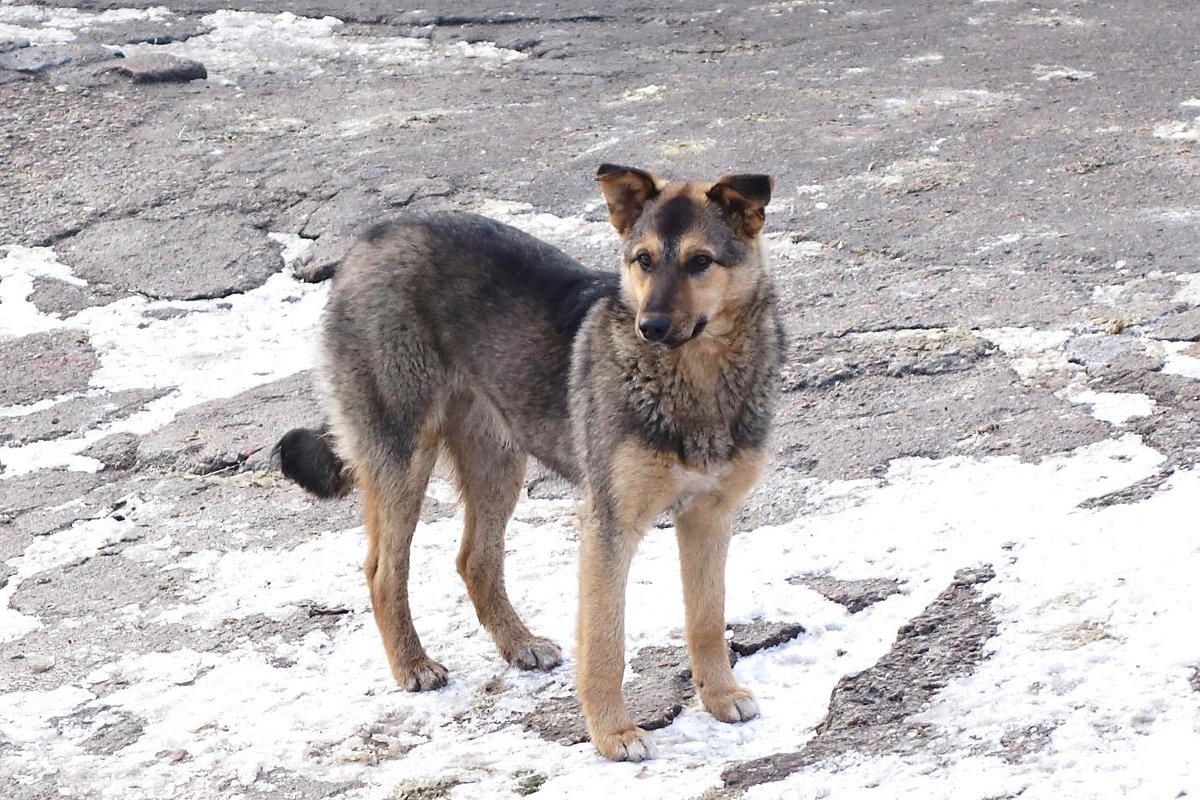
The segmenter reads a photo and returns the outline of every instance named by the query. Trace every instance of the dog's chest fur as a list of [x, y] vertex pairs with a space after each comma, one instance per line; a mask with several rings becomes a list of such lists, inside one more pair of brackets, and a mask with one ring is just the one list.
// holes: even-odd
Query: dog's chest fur
[[779, 352], [777, 334], [769, 297], [749, 310], [743, 325], [729, 341], [697, 340], [671, 352], [650, 347], [635, 337], [632, 313], [616, 302], [608, 319], [612, 363], [621, 380], [621, 395], [632, 432], [654, 448], [677, 455], [683, 466], [705, 472], [732, 458], [739, 450], [759, 448], [765, 440], [772, 410]]

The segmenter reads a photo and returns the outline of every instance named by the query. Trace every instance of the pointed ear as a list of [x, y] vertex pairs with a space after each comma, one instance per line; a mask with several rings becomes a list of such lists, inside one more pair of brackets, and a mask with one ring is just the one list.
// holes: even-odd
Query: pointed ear
[[603, 164], [598, 167], [596, 177], [607, 203], [610, 221], [621, 235], [626, 234], [640, 216], [646, 203], [658, 194], [658, 181], [649, 173], [638, 169], [610, 164]]
[[721, 177], [708, 192], [707, 196], [724, 210], [734, 231], [743, 239], [752, 239], [760, 233], [765, 221], [765, 208], [770, 199], [774, 183], [773, 179], [766, 175], [748, 174], [737, 174]]

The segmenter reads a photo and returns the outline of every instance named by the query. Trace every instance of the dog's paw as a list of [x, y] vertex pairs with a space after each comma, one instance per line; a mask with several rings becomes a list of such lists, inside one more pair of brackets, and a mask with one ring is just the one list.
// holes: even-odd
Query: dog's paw
[[727, 691], [702, 695], [702, 701], [706, 709], [718, 720], [729, 723], [744, 722], [759, 716], [759, 709], [753, 694], [748, 690], [739, 686]]
[[441, 688], [448, 683], [448, 670], [440, 664], [430, 659], [426, 658], [416, 663], [402, 668], [393, 667], [393, 672], [398, 685], [404, 690], [412, 692], [429, 691]]
[[534, 637], [515, 644], [509, 651], [504, 654], [508, 663], [522, 670], [535, 670], [548, 671], [562, 664], [562, 651], [558, 644], [548, 638]]
[[652, 758], [656, 755], [652, 740], [649, 735], [644, 729], [637, 727], [632, 727], [621, 731], [593, 736], [593, 744], [603, 757], [613, 761], [621, 761], [638, 762]]

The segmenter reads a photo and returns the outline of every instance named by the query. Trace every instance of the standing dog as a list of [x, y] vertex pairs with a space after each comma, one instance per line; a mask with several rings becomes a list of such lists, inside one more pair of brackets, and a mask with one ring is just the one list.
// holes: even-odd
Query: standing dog
[[409, 549], [430, 472], [441, 450], [454, 466], [466, 520], [457, 565], [479, 618], [508, 662], [523, 669], [551, 669], [562, 662], [558, 645], [529, 631], [507, 598], [503, 579], [504, 531], [523, 484], [527, 457], [533, 456], [581, 488], [583, 494], [576, 685], [593, 744], [608, 759], [638, 761], [653, 755], [646, 733], [635, 725], [623, 700], [625, 583], [639, 539], [662, 511], [674, 511], [686, 609], [686, 635], [695, 685], [705, 707], [722, 722], [744, 721], [759, 714], [753, 695], [734, 681], [724, 638], [724, 572], [734, 513], [762, 471], [782, 346], [782, 331], [759, 237], [773, 181], [762, 175], [730, 175], [711, 183], [666, 183], [641, 170], [605, 164], [596, 175], [621, 240], [620, 275], [587, 271], [561, 252], [511, 227], [467, 214], [422, 214], [374, 226], [355, 244], [338, 268], [323, 325], [321, 380], [330, 424], [321, 430], [293, 429], [278, 445], [283, 472], [319, 496], [340, 496], [356, 485], [363, 491], [368, 551], [364, 568], [378, 625], [394, 677], [408, 691], [431, 690], [446, 684], [447, 670], [427, 656], [413, 627], [408, 601]]

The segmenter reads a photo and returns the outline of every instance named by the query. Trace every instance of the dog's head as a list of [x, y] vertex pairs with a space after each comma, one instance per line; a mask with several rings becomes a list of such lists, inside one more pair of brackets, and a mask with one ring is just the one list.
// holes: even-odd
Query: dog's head
[[774, 182], [766, 175], [726, 175], [713, 183], [691, 182], [667, 183], [642, 170], [608, 164], [600, 165], [596, 178], [607, 202], [610, 220], [622, 237], [622, 289], [624, 298], [634, 312], [638, 336], [652, 345], [674, 349], [701, 335], [722, 337], [731, 330], [736, 313], [752, 295], [763, 269], [759, 238]]

